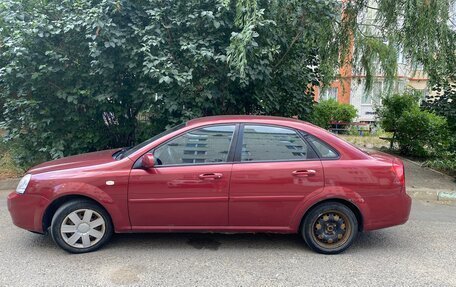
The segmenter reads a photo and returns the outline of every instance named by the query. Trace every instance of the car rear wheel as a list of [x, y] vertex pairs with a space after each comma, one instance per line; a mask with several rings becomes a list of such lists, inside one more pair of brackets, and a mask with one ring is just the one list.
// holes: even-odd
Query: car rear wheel
[[301, 229], [302, 236], [309, 247], [314, 251], [325, 254], [335, 254], [340, 253], [350, 247], [356, 237], [358, 230], [358, 224], [357, 219], [352, 210], [345, 205], [337, 202], [327, 202], [314, 207], [310, 211], [304, 220]]
[[82, 253], [94, 251], [99, 248], [109, 240], [113, 232], [112, 224], [109, 216], [105, 210], [98, 205], [88, 200], [75, 200], [63, 204], [56, 212], [53, 217], [51, 225], [51, 235], [53, 239], [60, 247], [69, 252], [74, 253]]

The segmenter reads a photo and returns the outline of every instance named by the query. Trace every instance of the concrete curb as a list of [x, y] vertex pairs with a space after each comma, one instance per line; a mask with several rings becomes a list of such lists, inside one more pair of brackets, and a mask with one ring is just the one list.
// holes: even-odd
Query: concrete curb
[[[438, 201], [456, 201], [456, 191], [441, 190], [437, 189], [417, 188], [407, 187], [406, 189], [408, 194], [415, 199], [427, 200]], [[0, 180], [0, 191], [15, 190], [20, 179], [8, 179], [6, 180]]]
[[451, 192], [441, 191], [443, 192], [439, 192], [438, 196], [438, 200], [445, 201], [456, 201], [456, 192]]
[[435, 189], [419, 188], [415, 188], [407, 187], [406, 189], [408, 194], [413, 198], [416, 199], [426, 200], [441, 201], [456, 201], [456, 191], [452, 191]]

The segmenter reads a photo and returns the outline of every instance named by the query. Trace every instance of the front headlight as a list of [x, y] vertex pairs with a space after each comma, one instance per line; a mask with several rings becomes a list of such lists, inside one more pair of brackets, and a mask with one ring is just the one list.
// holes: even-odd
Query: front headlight
[[31, 179], [32, 175], [30, 174], [26, 174], [20, 181], [16, 189], [16, 192], [22, 194], [24, 193]]

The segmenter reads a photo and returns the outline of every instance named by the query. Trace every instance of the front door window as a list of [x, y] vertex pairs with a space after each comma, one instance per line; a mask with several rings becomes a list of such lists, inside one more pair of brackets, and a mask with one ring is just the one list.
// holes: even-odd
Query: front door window
[[235, 128], [235, 125], [220, 125], [218, 126], [210, 126], [190, 131], [167, 142], [156, 149], [154, 155], [157, 160], [157, 164], [167, 166], [174, 165], [223, 163], [227, 162], [229, 151]]

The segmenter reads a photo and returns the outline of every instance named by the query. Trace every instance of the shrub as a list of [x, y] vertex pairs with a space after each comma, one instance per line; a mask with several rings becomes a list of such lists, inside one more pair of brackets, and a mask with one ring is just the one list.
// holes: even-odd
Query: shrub
[[[336, 37], [335, 20], [339, 15], [340, 4], [335, 1], [278, 1], [272, 6], [267, 0], [254, 5], [235, 1], [204, 0], [200, 1], [39, 1], [1, 0], [0, 8], [0, 125], [8, 131], [8, 140], [15, 140], [21, 144], [20, 158], [26, 160], [28, 165], [39, 161], [78, 153], [132, 145], [171, 125], [196, 117], [223, 114], [261, 114], [308, 117], [312, 108], [313, 93], [309, 86], [330, 78], [335, 70], [332, 64], [339, 54], [337, 47], [329, 50], [325, 49]], [[138, 123], [137, 116], [146, 114], [149, 125]], [[320, 31], [328, 31], [324, 38]]]
[[439, 86], [435, 86], [433, 89], [433, 93], [423, 102], [423, 107], [441, 116], [443, 116], [447, 119], [448, 127], [452, 131], [451, 136], [450, 152], [452, 152], [454, 157], [456, 154], [456, 82], [454, 78], [452, 83], [445, 83]]
[[379, 121], [381, 126], [385, 131], [389, 132], [393, 132], [396, 130], [398, 122], [404, 112], [419, 107], [418, 102], [419, 98], [418, 95], [411, 93], [407, 93], [402, 95], [398, 94], [393, 95], [382, 99], [382, 106], [376, 110]]
[[445, 118], [434, 114], [430, 112], [420, 110], [417, 106], [412, 109], [404, 112], [397, 120], [396, 135], [396, 139], [399, 145], [399, 150], [401, 154], [420, 157], [425, 157], [431, 155], [438, 155], [447, 149], [449, 144], [447, 123]]
[[382, 128], [389, 132], [393, 132], [393, 141], [397, 142], [399, 147], [399, 152], [404, 155], [420, 157], [433, 156], [438, 156], [445, 152], [450, 145], [450, 136], [446, 119], [431, 112], [421, 110], [418, 103], [419, 98], [418, 95], [411, 93], [406, 93], [402, 95], [398, 94], [382, 99], [382, 107], [378, 108], [377, 112], [380, 124]]
[[356, 108], [349, 104], [342, 104], [337, 102], [336, 100], [331, 99], [329, 100], [321, 101], [314, 106], [314, 109], [312, 114], [311, 121], [315, 124], [326, 129], [330, 128], [330, 122], [334, 121], [339, 122], [350, 122], [357, 116], [357, 112]]
[[423, 103], [423, 107], [432, 111], [439, 115], [446, 117], [449, 126], [452, 130], [456, 132], [456, 79], [453, 79], [453, 83], [445, 83], [439, 86], [435, 86], [432, 90], [434, 91], [427, 98]]

